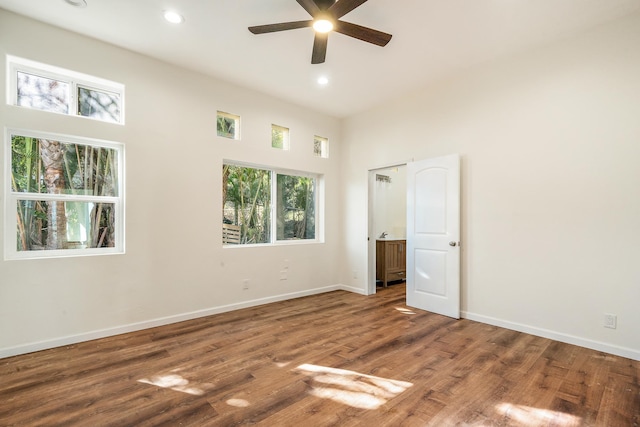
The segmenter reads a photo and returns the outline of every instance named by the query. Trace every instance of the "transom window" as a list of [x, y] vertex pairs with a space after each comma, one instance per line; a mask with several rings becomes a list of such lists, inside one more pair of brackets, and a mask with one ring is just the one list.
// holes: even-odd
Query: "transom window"
[[224, 163], [223, 168], [223, 244], [259, 244], [298, 241], [319, 241], [319, 191], [320, 179], [318, 175], [248, 166], [231, 163]]
[[217, 111], [217, 135], [223, 137], [236, 140], [240, 140], [240, 116], [220, 111]]
[[7, 202], [5, 212], [5, 258], [12, 259], [116, 253], [124, 252], [123, 161], [124, 149], [121, 144], [75, 137], [29, 131], [8, 130], [6, 137]]
[[313, 152], [315, 157], [329, 158], [329, 142], [328, 138], [326, 138], [319, 136], [314, 136], [314, 147]]
[[278, 149], [285, 150], [289, 150], [290, 144], [289, 129], [285, 127], [272, 124], [272, 147]]
[[9, 76], [8, 103], [12, 105], [62, 114], [75, 115], [113, 123], [124, 124], [124, 85], [88, 75], [16, 57], [8, 56]]

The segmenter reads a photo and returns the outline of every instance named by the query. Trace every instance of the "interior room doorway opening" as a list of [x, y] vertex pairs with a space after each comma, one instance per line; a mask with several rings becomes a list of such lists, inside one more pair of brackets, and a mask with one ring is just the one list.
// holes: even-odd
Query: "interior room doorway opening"
[[[388, 285], [397, 284], [404, 281], [404, 268], [393, 264], [387, 273], [379, 271], [381, 262], [377, 257], [381, 256], [380, 250], [384, 251], [385, 246], [389, 249], [394, 251], [392, 258], [405, 257], [402, 265], [406, 265], [406, 246], [404, 242], [406, 238], [406, 194], [407, 190], [406, 175], [406, 162], [369, 170], [368, 245], [368, 294], [375, 294], [378, 286], [382, 286], [386, 280]], [[384, 256], [382, 261], [384, 265]]]
[[[392, 203], [404, 207], [404, 221], [382, 223], [379, 213], [387, 207], [379, 183], [386, 185], [392, 183], [392, 178], [383, 172], [399, 169], [399, 165], [369, 170], [368, 288], [366, 292], [370, 295], [376, 293], [376, 279], [383, 279], [385, 284], [389, 279], [406, 280], [406, 302], [408, 306], [456, 318], [460, 317], [460, 188], [461, 161], [458, 153], [439, 157], [407, 162], [404, 171], [404, 181], [398, 186], [404, 188], [405, 200]], [[390, 243], [389, 239], [401, 243], [396, 246], [395, 258], [385, 256], [384, 263], [393, 264], [393, 270], [383, 266], [385, 273], [381, 277], [380, 268], [376, 274], [376, 250], [380, 249], [393, 254], [392, 245], [377, 246], [381, 242]]]

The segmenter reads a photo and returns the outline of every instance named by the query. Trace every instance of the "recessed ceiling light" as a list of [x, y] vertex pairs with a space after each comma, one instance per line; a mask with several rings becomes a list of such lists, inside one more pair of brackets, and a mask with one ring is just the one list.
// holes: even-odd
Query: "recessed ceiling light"
[[327, 77], [323, 76], [322, 76], [318, 78], [317, 83], [320, 85], [324, 86], [328, 84], [329, 80]]
[[87, 5], [87, 4], [86, 0], [65, 0], [65, 2], [73, 6], [78, 7], [86, 7]]
[[178, 24], [184, 22], [184, 17], [176, 12], [174, 11], [168, 10], [164, 12], [164, 18], [169, 22], [174, 24]]

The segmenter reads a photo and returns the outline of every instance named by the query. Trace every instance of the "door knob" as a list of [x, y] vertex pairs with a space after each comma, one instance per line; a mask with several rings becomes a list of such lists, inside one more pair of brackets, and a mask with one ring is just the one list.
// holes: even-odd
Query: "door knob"
[[450, 241], [452, 242], [449, 242], [449, 245], [453, 247], [454, 247], [458, 244], [454, 241]]

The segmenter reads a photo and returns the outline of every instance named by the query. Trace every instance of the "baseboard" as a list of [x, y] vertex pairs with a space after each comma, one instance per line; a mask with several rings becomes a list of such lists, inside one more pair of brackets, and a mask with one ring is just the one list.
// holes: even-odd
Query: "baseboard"
[[180, 322], [193, 319], [255, 306], [339, 290], [344, 290], [352, 292], [359, 290], [341, 285], [333, 285], [325, 287], [284, 294], [252, 300], [185, 313], [109, 328], [73, 335], [66, 336], [53, 339], [34, 342], [12, 347], [0, 348], [0, 359], [47, 349], [69, 345], [92, 340], [146, 329]]
[[342, 290], [366, 296], [368, 295], [366, 291], [366, 290], [359, 288], [354, 287], [341, 284], [340, 284], [336, 287], [340, 290]]
[[504, 320], [468, 312], [460, 312], [463, 318], [500, 327], [550, 339], [565, 343], [579, 346], [627, 358], [640, 361], [640, 351], [629, 348], [618, 346], [584, 338], [532, 326]]

